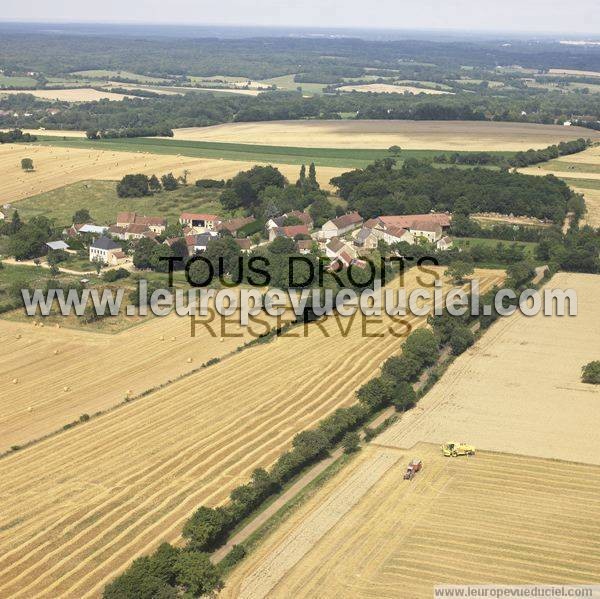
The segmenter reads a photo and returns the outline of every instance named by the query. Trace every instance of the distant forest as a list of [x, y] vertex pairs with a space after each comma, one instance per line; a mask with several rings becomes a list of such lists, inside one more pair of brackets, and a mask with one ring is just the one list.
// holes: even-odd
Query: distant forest
[[[337, 119], [490, 120], [557, 123], [567, 120], [596, 129], [600, 120], [600, 96], [585, 89], [530, 87], [523, 81], [528, 77], [545, 77], [550, 68], [576, 69], [600, 72], [600, 47], [570, 46], [551, 41], [434, 41], [420, 40], [379, 41], [345, 38], [248, 38], [240, 39], [144, 37], [39, 33], [31, 36], [0, 26], [0, 84], [8, 85], [11, 77], [28, 77], [40, 86], [46, 86], [67, 85], [77, 70], [121, 70], [144, 76], [167, 78], [164, 83], [193, 85], [192, 77], [227, 76], [263, 80], [285, 75], [292, 77], [286, 91], [265, 92], [256, 97], [194, 91], [182, 96], [159, 96], [149, 90], [137, 90], [138, 97], [120, 102], [105, 101], [74, 104], [38, 100], [26, 93], [0, 99], [0, 126], [122, 131], [126, 129], [168, 129], [240, 121], [259, 121], [289, 119]], [[337, 87], [349, 80], [363, 83], [391, 77], [396, 81], [408, 80], [418, 87], [443, 86], [452, 93], [436, 95], [410, 94], [339, 93]], [[301, 86], [323, 84], [325, 93], [307, 94]], [[558, 79], [564, 86], [576, 81], [567, 75]], [[584, 80], [593, 86], [596, 80], [589, 76]]]

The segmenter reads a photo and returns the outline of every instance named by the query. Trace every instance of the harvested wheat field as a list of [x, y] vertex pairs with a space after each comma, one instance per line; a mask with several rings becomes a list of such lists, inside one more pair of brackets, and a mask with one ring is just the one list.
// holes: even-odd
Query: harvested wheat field
[[374, 83], [372, 84], [346, 85], [336, 88], [340, 91], [345, 92], [361, 92], [384, 93], [401, 93], [419, 94], [421, 93], [434, 95], [447, 94], [452, 93], [447, 91], [438, 90], [430, 88], [423, 88], [407, 85], [399, 85]]
[[[253, 468], [270, 465], [289, 445], [294, 434], [311, 426], [337, 408], [354, 402], [355, 389], [377, 373], [382, 361], [399, 350], [402, 341], [386, 332], [392, 321], [368, 324], [368, 333], [383, 333], [384, 337], [363, 337], [361, 323], [354, 323], [344, 337], [335, 318], [308, 326], [308, 336], [282, 337], [269, 344], [258, 345], [143, 398], [0, 460], [0, 479], [4, 482], [0, 499], [0, 595], [15, 598], [99, 596], [104, 585], [136, 557], [149, 552], [164, 540], [177, 541], [184, 520], [201, 504], [214, 505], [224, 501], [233, 487], [247, 480]], [[482, 271], [482, 285], [485, 289], [503, 278], [499, 271]], [[411, 271], [406, 275], [406, 287], [415, 287], [417, 274]], [[425, 317], [407, 319], [413, 327], [424, 325]], [[323, 362], [323, 356], [336, 356], [335, 361]], [[302, 329], [291, 330], [288, 335], [300, 334]], [[393, 324], [396, 331], [405, 329], [403, 325]]]
[[[597, 492], [600, 481], [600, 467], [480, 451], [474, 458], [443, 458], [438, 447], [421, 443], [407, 451], [369, 445], [350, 467], [345, 468], [270, 537], [260, 549], [234, 571], [220, 596], [239, 599], [335, 598], [339, 597], [431, 599], [435, 584], [555, 584], [600, 583], [600, 497]], [[423, 459], [423, 468], [411, 482], [401, 479], [409, 461], [416, 457]]]
[[581, 224], [589, 225], [596, 228], [600, 227], [600, 186], [597, 188], [588, 188], [586, 187], [570, 186], [575, 192], [583, 194], [587, 210], [583, 217]]
[[[191, 327], [190, 318], [173, 315], [157, 318], [113, 335], [47, 326], [35, 326], [34, 321], [42, 323], [43, 319], [30, 319], [26, 324], [0, 320], [0, 452], [48, 434], [77, 419], [84, 413], [93, 414], [122, 402], [128, 395], [132, 397], [198, 368], [210, 358], [224, 357], [251, 339], [247, 328], [233, 324], [227, 325], [226, 332], [240, 337], [222, 337], [218, 322], [214, 327], [215, 337], [204, 327], [197, 327], [195, 339], [190, 336]], [[259, 330], [266, 333], [266, 326]]]
[[[545, 147], [563, 140], [573, 140], [582, 135], [576, 131], [562, 126], [518, 123], [459, 121], [351, 120], [310, 121], [284, 121], [249, 123], [233, 123], [200, 128], [178, 129], [174, 131], [176, 139], [275, 145], [298, 147], [383, 148], [395, 145], [407, 149], [515, 151]], [[585, 136], [600, 140], [600, 132], [586, 130]]]
[[[71, 137], [86, 138], [86, 132], [81, 130], [71, 130], [39, 129], [27, 129], [23, 128], [25, 129], [21, 129], [23, 133], [28, 133], [32, 135], [40, 135], [56, 137]], [[11, 129], [0, 129], [0, 131], [6, 132]]]
[[[0, 194], [3, 202], [11, 202], [82, 180], [92, 179], [105, 180], [117, 180], [130, 173], [156, 174], [160, 175], [171, 171], [176, 176], [182, 175], [184, 169], [190, 170], [190, 179], [207, 178], [230, 178], [242, 170], [246, 170], [254, 166], [253, 162], [243, 162], [135, 152], [116, 152], [100, 150], [90, 150], [23, 144], [3, 144], [0, 148], [0, 171], [4, 176], [0, 184]], [[329, 167], [319, 167], [317, 176], [322, 186], [329, 187], [329, 179], [342, 173], [344, 169]], [[293, 165], [276, 165], [284, 175], [292, 180], [297, 179], [298, 167]], [[27, 157], [33, 159], [35, 170], [31, 172], [24, 172], [21, 168], [21, 159]]]
[[581, 368], [590, 361], [598, 359], [600, 332], [600, 275], [559, 273], [545, 287], [577, 290], [579, 315], [572, 317], [556, 317], [515, 315], [501, 319], [490, 328], [477, 343], [458, 358], [448, 369], [442, 378], [414, 409], [382, 435], [380, 443], [408, 448], [418, 441], [443, 442], [450, 440], [464, 440], [486, 449], [544, 457], [600, 464], [600, 387], [580, 382]]
[[126, 98], [132, 98], [136, 96], [127, 95], [105, 91], [101, 91], [91, 88], [75, 88], [71, 89], [35, 89], [23, 91], [24, 90], [1, 90], [0, 94], [21, 94], [26, 93], [42, 99], [72, 102], [88, 102], [97, 101], [105, 99], [113, 101], [120, 101]]

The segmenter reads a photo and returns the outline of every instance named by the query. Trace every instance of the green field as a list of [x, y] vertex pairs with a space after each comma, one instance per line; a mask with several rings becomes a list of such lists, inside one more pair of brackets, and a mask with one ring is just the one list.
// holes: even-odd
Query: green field
[[29, 77], [8, 77], [0, 74], [0, 88], [21, 88], [25, 87], [29, 88], [33, 88], [37, 85], [37, 81], [33, 78]]
[[523, 242], [519, 241], [515, 242], [503, 240], [484, 238], [455, 238], [452, 240], [457, 247], [462, 248], [472, 247], [476, 245], [496, 247], [499, 243], [503, 243], [506, 246], [516, 243], [519, 245], [525, 246], [525, 255], [527, 259], [535, 260], [535, 250], [538, 244], [535, 242]]
[[34, 216], [41, 215], [54, 219], [57, 226], [68, 226], [72, 224], [72, 216], [78, 209], [87, 208], [96, 224], [103, 225], [114, 224], [117, 213], [121, 211], [135, 211], [147, 215], [158, 215], [166, 217], [170, 223], [176, 222], [181, 211], [195, 211], [220, 214], [222, 210], [218, 199], [218, 191], [200, 190], [193, 185], [170, 192], [161, 192], [154, 195], [140, 198], [119, 198], [116, 193], [116, 181], [80, 181], [79, 182], [22, 200], [15, 206], [22, 219], [26, 220]]
[[537, 165], [544, 170], [555, 171], [564, 171], [562, 172], [570, 171], [578, 173], [587, 173], [600, 174], [600, 165], [596, 164], [581, 163], [568, 161], [568, 156], [564, 160], [558, 159]]
[[[363, 168], [375, 160], [390, 157], [389, 151], [385, 149], [350, 149], [328, 148], [309, 148], [197, 141], [150, 138], [116, 139], [105, 139], [93, 141], [80, 138], [60, 138], [38, 135], [39, 143], [47, 145], [88, 149], [98, 149], [115, 151], [146, 152], [157, 154], [175, 154], [192, 157], [298, 165], [314, 162], [316, 166], [327, 166], [345, 168]], [[442, 154], [450, 155], [454, 152], [435, 150], [403, 150], [397, 160], [401, 162], [408, 158], [430, 158]], [[490, 152], [496, 155], [512, 156], [514, 152]]]
[[583, 179], [569, 178], [563, 178], [562, 180], [570, 186], [573, 187], [589, 189], [597, 190], [600, 189], [600, 180], [596, 179], [589, 179], [581, 178]]
[[266, 85], [276, 85], [278, 89], [286, 91], [295, 91], [301, 86], [303, 94], [321, 94], [325, 85], [320, 83], [299, 83], [294, 81], [294, 74], [286, 75], [263, 80], [258, 81]]
[[72, 75], [94, 79], [104, 79], [102, 80], [112, 79], [116, 77], [132, 80], [142, 83], [159, 83], [168, 82], [168, 79], [147, 76], [127, 71], [113, 70], [105, 70], [100, 69], [96, 70], [89, 70], [73, 72]]

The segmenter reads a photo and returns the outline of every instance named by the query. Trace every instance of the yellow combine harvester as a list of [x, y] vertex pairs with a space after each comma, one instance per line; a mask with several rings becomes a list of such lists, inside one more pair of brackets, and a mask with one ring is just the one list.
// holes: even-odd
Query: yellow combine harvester
[[444, 456], [449, 457], [453, 457], [465, 455], [475, 455], [475, 447], [464, 443], [459, 443], [449, 442], [442, 445], [442, 451]]

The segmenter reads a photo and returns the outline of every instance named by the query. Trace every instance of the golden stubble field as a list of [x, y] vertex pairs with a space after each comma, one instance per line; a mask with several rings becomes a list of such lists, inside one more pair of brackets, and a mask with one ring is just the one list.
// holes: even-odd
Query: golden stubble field
[[[35, 326], [34, 322], [42, 323], [44, 319], [32, 318], [25, 323], [0, 320], [0, 452], [46, 435], [77, 419], [83, 414], [91, 415], [120, 403], [129, 395], [133, 397], [196, 369], [211, 358], [222, 358], [253, 338], [247, 328], [235, 323], [224, 325], [225, 337], [217, 320], [212, 327], [215, 337], [203, 326], [196, 327], [196, 337], [191, 337], [191, 319], [173, 314], [166, 317], [157, 317], [114, 335], [48, 326]], [[267, 325], [259, 331], [266, 332]]]
[[451, 92], [429, 88], [422, 88], [414, 86], [398, 84], [399, 85], [391, 84], [371, 83], [373, 84], [344, 85], [338, 88], [339, 91], [350, 92], [394, 93], [404, 94], [402, 93], [418, 94], [422, 93], [426, 94], [435, 95], [449, 94]]
[[[253, 468], [270, 465], [289, 445], [294, 434], [308, 428], [340, 406], [353, 404], [355, 389], [377, 373], [383, 360], [400, 350], [402, 340], [387, 333], [390, 326], [401, 332], [406, 328], [387, 319], [367, 325], [368, 334], [382, 337], [364, 337], [360, 320], [344, 336], [336, 319], [309, 325], [308, 337], [282, 337], [269, 344], [256, 346], [134, 402], [0, 460], [0, 478], [3, 482], [0, 498], [0, 595], [18, 598], [99, 596], [105, 583], [139, 555], [146, 554], [163, 541], [177, 541], [184, 520], [201, 504], [214, 505], [224, 501], [233, 487], [247, 480]], [[502, 273], [498, 271], [480, 271], [483, 290], [501, 281]], [[406, 318], [412, 327], [425, 325], [425, 317]], [[405, 283], [409, 289], [416, 285], [415, 273], [409, 270]], [[116, 354], [115, 360], [127, 360], [129, 356]]]
[[88, 102], [97, 101], [105, 99], [113, 101], [120, 101], [126, 98], [133, 98], [133, 96], [107, 91], [101, 91], [91, 88], [75, 88], [73, 89], [59, 89], [53, 90], [49, 89], [33, 90], [1, 90], [0, 95], [10, 95], [27, 93], [41, 99], [62, 101], [71, 102]]
[[[197, 158], [174, 155], [165, 155], [136, 152], [118, 152], [32, 145], [26, 144], [5, 144], [0, 146], [0, 171], [4, 175], [0, 184], [0, 195], [2, 203], [17, 201], [26, 197], [52, 190], [77, 181], [93, 179], [100, 180], [118, 180], [127, 174], [138, 173], [161, 175], [172, 171], [175, 176], [182, 176], [184, 168], [190, 171], [190, 180], [201, 178], [230, 178], [240, 171], [249, 169], [256, 164], [263, 164], [246, 161], [234, 161]], [[344, 169], [329, 167], [319, 167], [317, 175], [322, 187], [329, 188], [329, 179], [342, 173]], [[283, 165], [275, 164], [288, 179], [293, 180], [297, 179], [299, 167], [294, 165]], [[32, 158], [35, 168], [34, 172], [24, 172], [21, 167], [21, 158]]]
[[540, 165], [519, 170], [524, 173], [542, 176], [552, 174], [563, 179], [575, 191], [584, 195], [587, 211], [582, 220], [583, 224], [587, 224], [594, 227], [600, 227], [600, 145], [596, 145], [578, 153], [566, 156]]
[[441, 443], [449, 440], [466, 441], [484, 449], [600, 464], [600, 387], [580, 382], [581, 368], [590, 361], [598, 359], [600, 332], [600, 275], [559, 273], [545, 287], [550, 288], [575, 289], [578, 299], [578, 315], [573, 317], [557, 317], [513, 315], [494, 324], [474, 346], [457, 358], [441, 379], [417, 406], [381, 436], [381, 443], [406, 448], [419, 441]]
[[585, 130], [583, 134], [578, 130], [563, 126], [516, 123], [463, 121], [352, 120], [310, 121], [284, 121], [249, 123], [233, 123], [200, 128], [175, 129], [175, 139], [306, 147], [359, 148], [387, 148], [394, 144], [406, 149], [516, 151], [532, 148], [542, 148], [560, 141], [573, 140], [581, 136], [600, 140], [600, 132]]
[[[394, 599], [398, 597], [429, 599], [436, 584], [583, 584], [600, 583], [600, 497], [597, 492], [600, 481], [600, 467], [483, 451], [470, 458], [443, 458], [438, 446], [420, 443], [408, 450], [378, 446], [375, 441], [273, 534], [263, 545], [231, 574], [220, 597], [241, 599], [334, 598], [340, 597]], [[423, 460], [423, 469], [411, 482], [402, 479], [407, 463], [416, 456]]]

